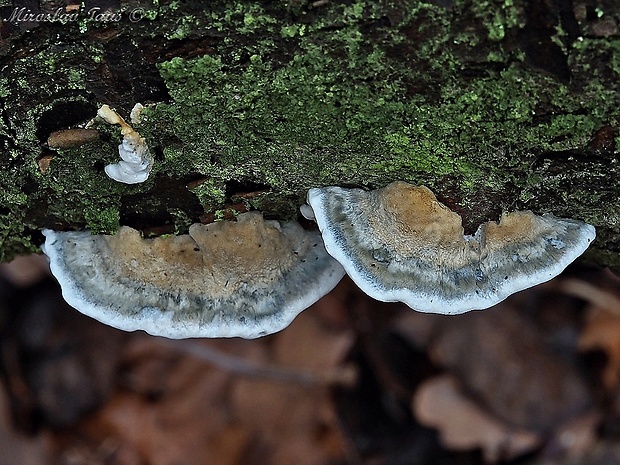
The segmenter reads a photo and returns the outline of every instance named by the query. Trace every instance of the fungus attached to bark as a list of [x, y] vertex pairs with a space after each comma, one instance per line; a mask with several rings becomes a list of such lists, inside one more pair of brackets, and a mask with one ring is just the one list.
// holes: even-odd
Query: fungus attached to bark
[[503, 214], [499, 222], [489, 222], [481, 225], [473, 236], [464, 236], [461, 218], [438, 201], [427, 187], [415, 187], [403, 182], [395, 182], [382, 189], [368, 192], [360, 189], [345, 189], [337, 187], [315, 188], [308, 191], [308, 200], [322, 234], [327, 251], [340, 262], [358, 286], [373, 298], [383, 301], [401, 301], [417, 311], [447, 314], [456, 314], [490, 307], [516, 292], [546, 281], [557, 275], [587, 248], [595, 236], [595, 227], [576, 220], [557, 218], [549, 214], [538, 216], [527, 210]]
[[98, 116], [110, 124], [117, 124], [121, 126], [121, 133], [123, 136], [123, 142], [118, 146], [119, 154], [121, 159], [118, 163], [107, 165], [104, 172], [112, 179], [118, 182], [129, 184], [141, 183], [147, 180], [152, 168], [154, 160], [143, 138], [121, 117], [107, 105], [103, 105], [98, 111]]
[[52, 272], [60, 283], [65, 300], [81, 312], [117, 328], [130, 331], [142, 329], [152, 334], [173, 338], [200, 337], [236, 337], [253, 338], [279, 331], [288, 325], [298, 314], [332, 289], [344, 275], [342, 267], [325, 252], [319, 232], [304, 231], [299, 224], [264, 220], [259, 212], [238, 215], [238, 221], [191, 225], [188, 235], [142, 239], [139, 232], [129, 227], [122, 227], [115, 236], [92, 235], [88, 232], [60, 232], [44, 230], [46, 241], [42, 249], [49, 258]]

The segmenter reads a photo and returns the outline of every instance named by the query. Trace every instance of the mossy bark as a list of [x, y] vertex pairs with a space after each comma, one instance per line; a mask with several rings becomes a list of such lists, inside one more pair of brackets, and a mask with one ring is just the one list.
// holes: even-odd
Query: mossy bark
[[[529, 2], [524, 0], [344, 1], [290, 1], [250, 2], [230, 0], [209, 2], [157, 1], [87, 2], [78, 10], [59, 1], [42, 1], [38, 8], [0, 0], [1, 15], [9, 21], [0, 22], [0, 261], [37, 248], [41, 241], [40, 228], [83, 229], [111, 233], [122, 223], [147, 231], [182, 232], [194, 221], [218, 218], [234, 210], [257, 209], [274, 218], [294, 218], [308, 188], [325, 185], [377, 188], [397, 179], [430, 186], [444, 203], [463, 215], [465, 228], [472, 231], [480, 222], [498, 218], [502, 210], [526, 209], [584, 220], [598, 227], [598, 237], [588, 257], [601, 265], [620, 265], [620, 167], [616, 148], [620, 106], [620, 14], [613, 1], [587, 0]], [[54, 130], [78, 127], [93, 118], [99, 105], [109, 104], [125, 117], [136, 102], [148, 105], [138, 129], [156, 156], [155, 168], [148, 182], [132, 186], [116, 183], [104, 175], [103, 166], [118, 159], [119, 128], [96, 122], [101, 139], [76, 148], [52, 149], [45, 142]]]

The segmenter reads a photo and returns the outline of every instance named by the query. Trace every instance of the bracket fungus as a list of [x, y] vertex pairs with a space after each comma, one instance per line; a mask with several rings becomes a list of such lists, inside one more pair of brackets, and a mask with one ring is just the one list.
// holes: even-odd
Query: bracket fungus
[[253, 338], [279, 331], [285, 327], [301, 312], [331, 290], [345, 274], [343, 268], [325, 252], [319, 231], [306, 231], [296, 222], [266, 221], [258, 211], [240, 214], [236, 222], [225, 221], [209, 224], [193, 224], [188, 235], [142, 239], [139, 232], [129, 227], [122, 227], [115, 236], [91, 235], [88, 231], [70, 232], [42, 231], [47, 240], [41, 249], [49, 258], [52, 272], [61, 285], [64, 298], [69, 304], [85, 314], [117, 328], [130, 331], [142, 329], [152, 334], [172, 338], [203, 337], [236, 337]]
[[[143, 138], [128, 123], [107, 105], [103, 105], [98, 111], [97, 115], [110, 124], [117, 124], [121, 126], [121, 133], [123, 136], [123, 141], [118, 147], [120, 159], [119, 163], [107, 165], [104, 172], [112, 179], [118, 182], [129, 184], [141, 183], [147, 180], [152, 169], [154, 160]], [[136, 105], [132, 111], [132, 118], [135, 109], [139, 107]]]
[[308, 202], [313, 211], [305, 216], [315, 216], [328, 252], [339, 261], [356, 284], [371, 297], [381, 301], [401, 301], [417, 311], [447, 314], [454, 314], [491, 307], [516, 292], [546, 281], [559, 274], [567, 265], [584, 252], [595, 237], [595, 227], [576, 220], [557, 218], [549, 214], [538, 216], [529, 211], [519, 211], [503, 214], [499, 222], [489, 222], [481, 225], [473, 236], [464, 235], [461, 217], [438, 201], [427, 187], [416, 187], [404, 182], [394, 182], [384, 188], [372, 191], [331, 187], [309, 189]]

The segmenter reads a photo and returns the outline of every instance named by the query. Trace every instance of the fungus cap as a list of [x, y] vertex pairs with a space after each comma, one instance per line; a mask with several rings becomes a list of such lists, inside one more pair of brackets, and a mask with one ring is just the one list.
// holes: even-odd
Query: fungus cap
[[549, 214], [538, 216], [527, 210], [503, 214], [499, 222], [491, 222], [481, 225], [473, 236], [464, 236], [461, 217], [439, 202], [427, 187], [415, 187], [404, 182], [394, 182], [384, 188], [372, 191], [334, 187], [316, 188], [308, 191], [308, 200], [322, 234], [327, 251], [342, 264], [346, 271], [359, 287], [372, 297], [381, 301], [401, 301], [417, 311], [447, 314], [454, 314], [491, 307], [516, 292], [549, 280], [560, 273], [567, 265], [584, 252], [595, 237], [595, 227], [576, 220], [557, 218]]
[[142, 240], [138, 231], [123, 226], [115, 236], [92, 235], [88, 232], [58, 232], [44, 229], [46, 241], [42, 248], [49, 258], [52, 272], [60, 283], [65, 300], [81, 312], [111, 326], [128, 331], [142, 329], [151, 334], [173, 338], [200, 337], [236, 337], [253, 338], [279, 331], [288, 325], [297, 315], [335, 287], [345, 273], [342, 267], [325, 252], [319, 232], [304, 231], [299, 224], [265, 221], [258, 212], [240, 214], [237, 222], [220, 222], [206, 225], [194, 224], [187, 235]]

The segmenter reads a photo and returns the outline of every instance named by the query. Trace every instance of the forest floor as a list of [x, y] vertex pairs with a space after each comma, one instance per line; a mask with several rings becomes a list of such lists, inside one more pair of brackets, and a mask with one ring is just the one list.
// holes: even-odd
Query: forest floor
[[65, 304], [42, 256], [28, 256], [0, 266], [0, 465], [285, 465], [362, 464], [366, 465], [427, 464], [620, 464], [620, 279], [605, 270], [573, 266], [557, 279], [515, 295], [490, 310], [449, 317], [416, 313], [401, 304], [380, 303], [366, 297], [346, 278], [336, 289], [298, 317], [289, 328], [259, 340], [195, 340], [171, 341], [137, 332], [123, 333], [82, 315]]

